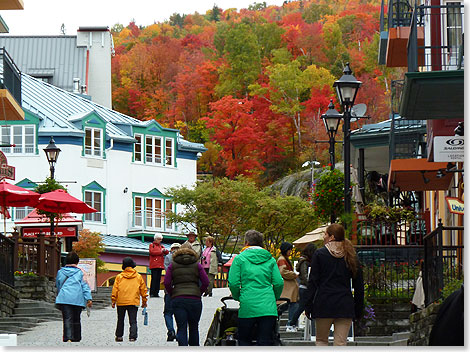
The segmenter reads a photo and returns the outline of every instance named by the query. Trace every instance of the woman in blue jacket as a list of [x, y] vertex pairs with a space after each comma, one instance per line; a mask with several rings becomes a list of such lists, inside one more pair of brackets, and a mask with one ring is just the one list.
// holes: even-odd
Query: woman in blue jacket
[[56, 278], [57, 296], [55, 302], [62, 312], [63, 322], [63, 342], [79, 342], [81, 339], [81, 326], [80, 317], [82, 309], [86, 306], [92, 307], [92, 300], [91, 291], [88, 285], [83, 278], [83, 272], [77, 265], [79, 262], [79, 257], [77, 253], [73, 251], [66, 256], [66, 266], [61, 268], [58, 272]]

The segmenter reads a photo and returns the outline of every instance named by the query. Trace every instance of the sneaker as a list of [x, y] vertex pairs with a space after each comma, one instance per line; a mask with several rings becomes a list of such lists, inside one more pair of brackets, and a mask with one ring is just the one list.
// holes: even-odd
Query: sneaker
[[170, 342], [175, 340], [176, 339], [176, 335], [174, 331], [168, 331], [167, 336], [167, 342]]
[[129, 338], [129, 342], [134, 342], [137, 340], [134, 338]]
[[295, 326], [286, 326], [286, 332], [297, 332], [297, 327]]
[[117, 337], [116, 335], [115, 340], [117, 342], [123, 342], [123, 337]]

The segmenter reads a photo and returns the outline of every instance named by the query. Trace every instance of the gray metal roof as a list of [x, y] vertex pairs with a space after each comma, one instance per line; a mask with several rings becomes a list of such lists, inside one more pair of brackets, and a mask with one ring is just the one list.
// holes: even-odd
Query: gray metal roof
[[[141, 240], [124, 236], [112, 235], [101, 235], [105, 246], [105, 251], [108, 252], [131, 253], [148, 255], [149, 246], [152, 242], [142, 242]], [[161, 245], [170, 250], [171, 244], [167, 244], [162, 242]]]
[[77, 36], [5, 36], [0, 36], [0, 47], [4, 47], [20, 70], [25, 73], [38, 77], [52, 75], [52, 79], [50, 82], [54, 85], [69, 91], [73, 91], [73, 78], [79, 78], [83, 85], [86, 79], [86, 47], [77, 47]]
[[[124, 128], [127, 126], [133, 126], [146, 127], [150, 121], [142, 121], [110, 109], [94, 102], [80, 95], [65, 90], [37, 79], [27, 74], [22, 74], [22, 107], [27, 110], [39, 116], [41, 120], [39, 128], [39, 135], [69, 135], [81, 136], [85, 133], [72, 123], [95, 111], [102, 119], [106, 121], [106, 135], [117, 140], [130, 142], [134, 142], [135, 140], [132, 134], [132, 128]], [[206, 149], [202, 144], [190, 142], [185, 140], [178, 134], [178, 149], [191, 152], [204, 152]], [[176, 129], [161, 128], [164, 130], [177, 131]]]

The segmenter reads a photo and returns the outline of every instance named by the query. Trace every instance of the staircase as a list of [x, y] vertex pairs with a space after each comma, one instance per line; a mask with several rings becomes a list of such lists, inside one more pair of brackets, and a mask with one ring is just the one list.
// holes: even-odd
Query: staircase
[[[14, 309], [13, 315], [9, 317], [4, 317], [0, 318], [0, 334], [16, 334], [20, 335], [24, 332], [30, 330], [40, 323], [53, 320], [62, 320], [62, 313], [56, 308], [54, 304], [48, 302], [28, 299], [20, 299], [17, 305]], [[92, 294], [93, 301], [93, 305], [92, 309], [102, 309], [111, 306], [111, 295], [112, 287], [98, 287], [97, 292]]]
[[[407, 346], [408, 339], [410, 334], [409, 332], [397, 332], [387, 336], [356, 336], [353, 341], [348, 341], [346, 346]], [[316, 345], [315, 341], [308, 340], [304, 340], [304, 330], [299, 329], [297, 332], [286, 332], [286, 327], [288, 319], [288, 313], [284, 312], [280, 319], [280, 328], [279, 330], [281, 339], [283, 346], [314, 346]], [[328, 344], [333, 346], [333, 341]], [[310, 325], [310, 320], [306, 322]]]

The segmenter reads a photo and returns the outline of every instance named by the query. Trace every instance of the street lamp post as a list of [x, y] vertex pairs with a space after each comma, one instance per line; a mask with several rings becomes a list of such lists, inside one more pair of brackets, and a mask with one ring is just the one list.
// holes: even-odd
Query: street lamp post
[[344, 118], [343, 129], [344, 136], [343, 140], [344, 162], [344, 173], [345, 177], [344, 186], [344, 207], [346, 215], [351, 213], [351, 202], [350, 179], [350, 129], [351, 109], [354, 103], [358, 90], [362, 83], [363, 82], [357, 80], [352, 74], [349, 63], [347, 63], [343, 71], [343, 76], [333, 84], [336, 89], [339, 100], [343, 108], [343, 120]]
[[337, 132], [339, 125], [340, 121], [343, 117], [334, 107], [333, 100], [330, 100], [330, 105], [329, 103], [328, 110], [321, 117], [324, 123], [326, 131], [329, 137], [329, 149], [331, 168], [332, 170], [335, 169], [335, 136]]
[[[55, 165], [57, 161], [59, 154], [61, 150], [55, 144], [53, 137], [51, 137], [48, 146], [44, 149], [48, 162], [50, 166], [50, 177], [53, 181], [54, 179]], [[54, 235], [54, 219], [55, 218], [51, 217], [51, 239]]]

